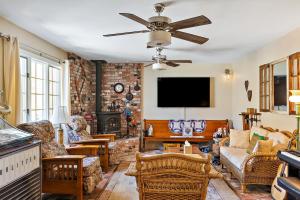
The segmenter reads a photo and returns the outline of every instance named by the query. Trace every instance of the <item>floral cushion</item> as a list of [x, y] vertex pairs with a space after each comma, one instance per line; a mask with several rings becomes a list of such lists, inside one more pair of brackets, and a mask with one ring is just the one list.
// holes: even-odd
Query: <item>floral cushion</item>
[[56, 156], [67, 155], [68, 155], [67, 151], [66, 151], [64, 146], [58, 144], [54, 141], [50, 141], [52, 142], [46, 143], [43, 144], [41, 150], [42, 148], [42, 158], [51, 158]]
[[99, 157], [87, 157], [83, 159], [83, 176], [84, 176], [83, 180], [84, 190], [85, 193], [91, 193], [99, 182], [102, 180], [102, 170], [101, 170]]
[[92, 193], [95, 188], [102, 179], [102, 173], [101, 168], [97, 168], [97, 169], [94, 173], [87, 177], [84, 177], [83, 180], [83, 185], [84, 193]]
[[99, 167], [100, 169], [100, 162], [99, 157], [87, 157], [83, 159], [83, 176], [89, 176], [95, 172]]
[[41, 142], [44, 143], [48, 143], [52, 141], [55, 137], [55, 131], [50, 121], [46, 120], [42, 120], [44, 121], [33, 122], [21, 124], [16, 127], [22, 130], [33, 134], [35, 139], [43, 141]]
[[86, 130], [87, 126], [87, 123], [85, 119], [84, 118], [84, 117], [77, 115], [73, 115], [75, 116], [71, 116], [70, 119], [69, 123], [68, 123], [71, 128], [75, 131], [80, 132], [78, 131]]
[[74, 130], [72, 130], [72, 128], [68, 125], [67, 125], [65, 130], [66, 130], [68, 138], [69, 143], [70, 143], [82, 140], [87, 140], [92, 139], [92, 138], [88, 132], [84, 130], [78, 132]]

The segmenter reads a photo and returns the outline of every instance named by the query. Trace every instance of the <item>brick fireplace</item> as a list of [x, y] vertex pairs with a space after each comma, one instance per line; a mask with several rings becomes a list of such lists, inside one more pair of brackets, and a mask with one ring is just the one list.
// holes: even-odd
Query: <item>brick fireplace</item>
[[[141, 123], [142, 87], [143, 64], [139, 64], [121, 63], [117, 64], [107, 63], [102, 60], [98, 60], [90, 61], [82, 58], [72, 53], [68, 53], [68, 57], [70, 65], [71, 110], [72, 115], [78, 114], [83, 116], [88, 114], [92, 115], [92, 119], [89, 122], [95, 132], [107, 132], [107, 130], [103, 129], [103, 118], [100, 118], [101, 114], [109, 112], [109, 107], [114, 100], [118, 99], [124, 102], [126, 101], [126, 96], [129, 86], [131, 86], [131, 91], [134, 97], [132, 101], [130, 101], [130, 108], [136, 121], [136, 127], [130, 129], [130, 132], [135, 132], [135, 136], [139, 134], [141, 130]], [[123, 135], [126, 134], [127, 128], [127, 123], [126, 118], [123, 113], [119, 114], [120, 124], [119, 122], [113, 126], [115, 132], [119, 132]], [[123, 93], [119, 94], [115, 92], [113, 87], [115, 83], [121, 83], [124, 85], [125, 89]], [[137, 91], [133, 89], [137, 83], [141, 89]], [[120, 128], [120, 130], [116, 130], [116, 128]]]

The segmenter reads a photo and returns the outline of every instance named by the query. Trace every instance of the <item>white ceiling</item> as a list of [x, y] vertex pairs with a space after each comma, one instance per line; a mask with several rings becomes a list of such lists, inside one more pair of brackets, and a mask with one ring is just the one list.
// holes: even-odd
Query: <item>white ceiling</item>
[[[154, 53], [154, 49], [146, 49], [147, 33], [124, 36], [105, 38], [100, 35], [104, 34], [127, 31], [144, 30], [143, 26], [122, 16], [118, 15], [119, 12], [129, 12], [146, 19], [154, 15], [153, 4], [160, 1], [154, 0], [0, 0], [0, 15], [29, 31], [65, 50], [73, 52], [90, 59], [105, 59], [109, 61], [118, 62], [149, 60]], [[163, 52], [171, 59], [192, 59], [194, 63], [224, 63], [229, 62], [282, 36], [300, 26], [300, 0], [178, 0], [166, 8], [163, 14], [175, 21], [200, 15], [205, 15], [211, 20], [213, 24], [200, 27], [185, 29], [186, 32], [197, 34], [210, 38], [208, 42], [203, 45], [199, 45], [174, 38], [169, 49]]]

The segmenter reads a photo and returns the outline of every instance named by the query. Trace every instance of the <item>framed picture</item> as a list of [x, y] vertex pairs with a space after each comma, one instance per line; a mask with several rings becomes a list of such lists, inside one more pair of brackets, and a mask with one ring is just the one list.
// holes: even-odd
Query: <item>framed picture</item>
[[190, 137], [193, 136], [193, 129], [190, 127], [187, 126], [183, 127], [182, 135], [186, 137]]

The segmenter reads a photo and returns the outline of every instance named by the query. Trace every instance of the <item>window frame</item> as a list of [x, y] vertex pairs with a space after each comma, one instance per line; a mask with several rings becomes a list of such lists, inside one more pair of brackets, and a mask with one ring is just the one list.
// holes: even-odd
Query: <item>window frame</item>
[[[269, 64], [264, 64], [266, 65], [261, 65], [259, 68], [259, 104], [260, 112], [270, 112], [271, 104], [271, 93], [270, 89], [271, 79], [270, 81], [271, 75], [271, 65]], [[266, 93], [268, 89], [269, 93], [267, 95]], [[268, 102], [268, 107], [267, 105]], [[267, 86], [268, 84], [268, 88]], [[266, 79], [267, 78], [269, 79]]]
[[[49, 96], [50, 86], [49, 82], [50, 78], [49, 73], [50, 68], [54, 68], [59, 70], [59, 81], [58, 87], [59, 91], [57, 97], [58, 95], [58, 102], [57, 106], [63, 105], [62, 104], [62, 99], [63, 95], [62, 91], [63, 79], [62, 75], [63, 69], [63, 67], [59, 64], [47, 59], [29, 52], [22, 50], [20, 52], [20, 59], [23, 58], [27, 59], [26, 74], [26, 109], [23, 108], [23, 101], [21, 98], [21, 120], [24, 122], [35, 121], [33, 120], [32, 119], [32, 114], [31, 99], [32, 95], [31, 84], [31, 78], [32, 80], [31, 73], [32, 61], [35, 60], [44, 64], [46, 68], [44, 73], [43, 76], [43, 87], [45, 90], [42, 95], [43, 95], [44, 99], [44, 103], [42, 111], [43, 111], [42, 119], [48, 120], [51, 118], [50, 113], [49, 100], [50, 102], [50, 94]], [[26, 110], [26, 117], [24, 120], [23, 113], [24, 110]], [[21, 68], [21, 63], [20, 66]]]

